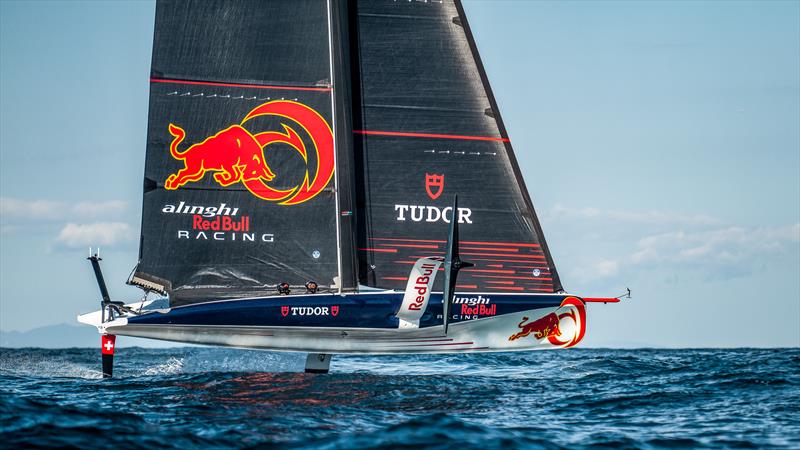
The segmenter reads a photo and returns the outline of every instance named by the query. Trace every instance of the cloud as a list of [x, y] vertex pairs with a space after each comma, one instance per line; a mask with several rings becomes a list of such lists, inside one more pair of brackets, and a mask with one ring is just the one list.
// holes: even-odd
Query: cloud
[[746, 264], [767, 255], [785, 253], [800, 241], [800, 222], [790, 226], [749, 228], [743, 227], [731, 227], [695, 232], [680, 231], [644, 237], [637, 242], [638, 249], [629, 257], [633, 264], [648, 264], [670, 262], [697, 265], [713, 265]]
[[56, 201], [41, 199], [33, 200], [5, 197], [0, 197], [0, 233], [4, 236], [12, 236], [19, 233], [38, 234], [53, 245], [50, 249], [96, 246], [114, 246], [134, 241], [136, 234], [130, 224], [118, 220], [126, 215], [128, 207], [126, 202], [119, 200], [112, 200], [96, 202], [83, 201], [79, 202]]
[[593, 264], [590, 273], [594, 274], [597, 277], [603, 278], [617, 275], [619, 271], [619, 262], [614, 260], [602, 260]]
[[619, 265], [631, 269], [690, 269], [713, 279], [729, 279], [748, 275], [767, 265], [781, 256], [797, 252], [800, 241], [800, 222], [789, 226], [771, 227], [745, 227], [733, 226], [708, 230], [684, 230], [647, 236], [637, 240], [636, 250], [623, 260], [618, 261]]
[[[571, 208], [557, 206], [543, 215], [552, 223], [555, 235], [575, 247], [568, 250], [574, 259], [572, 275], [585, 281], [607, 279], [623, 275], [627, 278], [634, 272], [655, 270], [673, 274], [687, 269], [708, 279], [727, 279], [745, 276], [776, 264], [787, 256], [800, 255], [800, 223], [782, 226], [752, 227], [728, 224], [714, 217], [661, 211], [618, 211], [593, 208]], [[616, 253], [624, 256], [608, 258]]]
[[63, 218], [68, 210], [68, 206], [64, 202], [59, 202], [43, 200], [34, 200], [28, 201], [5, 197], [0, 197], [0, 216], [5, 221], [17, 218], [55, 220]]
[[130, 242], [135, 238], [135, 234], [129, 224], [118, 222], [96, 222], [89, 224], [83, 224], [69, 223], [64, 226], [56, 239], [56, 243], [62, 246], [70, 248], [74, 248], [94, 246], [113, 246]]
[[573, 220], [577, 219], [592, 220], [606, 220], [620, 223], [651, 224], [663, 225], [668, 224], [677, 224], [695, 226], [702, 226], [719, 225], [722, 221], [707, 215], [687, 214], [654, 210], [650, 211], [632, 211], [604, 210], [596, 208], [571, 208], [557, 205], [542, 215], [544, 220], [555, 220], [564, 219]]
[[29, 221], [31, 219], [54, 222], [66, 220], [80, 221], [87, 218], [102, 218], [115, 217], [124, 213], [127, 208], [127, 202], [115, 200], [100, 202], [87, 202], [71, 203], [59, 201], [41, 200], [26, 200], [7, 197], [0, 197], [0, 215], [4, 223], [13, 223], [19, 220]]
[[71, 210], [74, 214], [86, 217], [94, 217], [117, 216], [125, 212], [127, 206], [126, 202], [118, 200], [111, 200], [113, 201], [97, 202], [80, 202], [73, 206]]

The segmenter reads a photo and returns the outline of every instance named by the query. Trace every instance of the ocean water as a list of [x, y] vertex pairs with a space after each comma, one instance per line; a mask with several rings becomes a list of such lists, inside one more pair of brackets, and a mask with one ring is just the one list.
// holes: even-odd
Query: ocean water
[[98, 349], [0, 349], [0, 447], [125, 448], [327, 448], [455, 448], [460, 449], [573, 448], [800, 448], [800, 349], [672, 350], [619, 350], [577, 349], [520, 353], [370, 357], [336, 355], [329, 375], [301, 374], [305, 355], [194, 347], [170, 349], [118, 348], [114, 380], [101, 380]]

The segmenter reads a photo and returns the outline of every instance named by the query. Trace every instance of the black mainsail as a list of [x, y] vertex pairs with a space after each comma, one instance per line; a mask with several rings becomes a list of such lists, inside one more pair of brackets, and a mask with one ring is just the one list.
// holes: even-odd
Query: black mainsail
[[351, 28], [356, 37], [358, 59], [353, 71], [355, 99], [354, 112], [355, 154], [360, 173], [359, 222], [360, 282], [372, 286], [403, 289], [409, 268], [421, 256], [444, 254], [445, 225], [454, 215], [448, 206], [457, 193], [461, 206], [456, 214], [461, 224], [462, 254], [477, 266], [460, 273], [459, 288], [487, 292], [560, 292], [562, 287], [475, 46], [460, 1], [420, 2], [361, 0], [351, 13]]
[[328, 4], [318, 0], [300, 0], [288, 2], [160, 0], [157, 5], [153, 52], [140, 259], [132, 282], [169, 292], [173, 305], [274, 292], [275, 285], [282, 282], [300, 286], [311, 280], [324, 287], [336, 285], [342, 264], [337, 250], [337, 227], [334, 126], [333, 118], [330, 23]]

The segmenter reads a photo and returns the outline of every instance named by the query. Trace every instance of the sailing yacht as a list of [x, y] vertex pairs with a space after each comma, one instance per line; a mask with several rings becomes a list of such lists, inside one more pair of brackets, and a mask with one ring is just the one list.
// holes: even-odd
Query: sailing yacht
[[460, 353], [566, 348], [577, 345], [586, 333], [586, 302], [617, 302], [618, 298], [587, 298], [565, 293], [530, 198], [460, 1], [328, 0], [260, 1], [222, 0], [159, 0], [156, 7], [139, 260], [128, 282], [145, 291], [140, 301], [111, 301], [95, 254], [89, 254], [103, 297], [100, 310], [77, 317], [80, 322], [96, 326], [102, 336], [103, 374], [111, 377], [116, 335], [180, 342], [279, 351], [309, 352], [306, 371], [327, 372], [333, 354]]

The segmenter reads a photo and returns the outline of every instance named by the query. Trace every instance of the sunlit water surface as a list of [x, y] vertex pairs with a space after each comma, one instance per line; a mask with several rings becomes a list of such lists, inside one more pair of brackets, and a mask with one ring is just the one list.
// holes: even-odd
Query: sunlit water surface
[[0, 349], [0, 447], [145, 448], [435, 448], [482, 449], [607, 447], [612, 448], [663, 448], [667, 447], [756, 448], [779, 447], [800, 448], [800, 349], [682, 350], [573, 350], [523, 353], [371, 357], [335, 356], [330, 375], [301, 374], [305, 355], [194, 347], [170, 349], [120, 348], [117, 352], [114, 380], [101, 380], [98, 349]]

